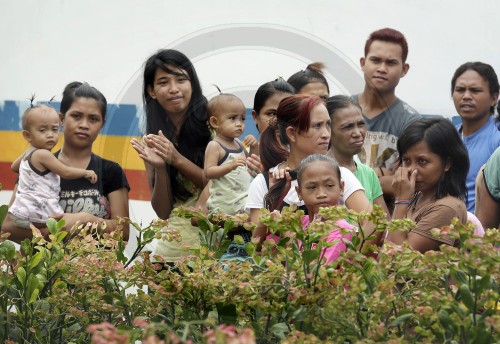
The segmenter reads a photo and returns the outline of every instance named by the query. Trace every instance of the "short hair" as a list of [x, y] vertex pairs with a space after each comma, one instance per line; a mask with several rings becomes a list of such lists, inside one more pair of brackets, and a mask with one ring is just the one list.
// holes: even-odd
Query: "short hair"
[[231, 99], [231, 100], [235, 100], [240, 101], [243, 105], [243, 103], [240, 98], [233, 94], [224, 93], [220, 93], [222, 94], [217, 95], [210, 99], [208, 103], [207, 109], [209, 117], [214, 116], [218, 115], [217, 114], [218, 109], [221, 104], [222, 103]]
[[38, 109], [45, 109], [50, 111], [51, 110], [55, 112], [57, 115], [57, 111], [53, 106], [46, 104], [37, 104], [39, 105], [32, 106], [26, 109], [23, 114], [22, 117], [22, 129], [24, 130], [28, 130], [28, 119], [29, 115], [33, 110]]
[[337, 161], [333, 157], [322, 154], [316, 153], [308, 156], [302, 160], [299, 164], [296, 169], [297, 173], [297, 182], [300, 188], [301, 182], [302, 184], [303, 173], [306, 168], [316, 161], [325, 162], [330, 165], [333, 171], [335, 171], [337, 175], [339, 183], [341, 182], [341, 174], [339, 165]]
[[79, 82], [75, 81], [70, 83], [66, 86], [64, 90], [60, 108], [60, 111], [64, 117], [66, 113], [71, 107], [72, 104], [79, 98], [87, 98], [94, 99], [98, 104], [100, 108], [103, 122], [105, 122], [106, 113], [107, 109], [107, 103], [106, 99], [102, 93], [98, 90], [90, 85], [86, 82]]
[[399, 155], [399, 164], [402, 164], [403, 155], [414, 145], [422, 141], [426, 142], [430, 150], [435, 154], [439, 155], [444, 164], [449, 161], [451, 165], [449, 169], [438, 185], [436, 198], [439, 199], [449, 195], [465, 199], [467, 196], [466, 179], [469, 168], [469, 159], [468, 152], [460, 136], [450, 120], [443, 118], [423, 118], [417, 120], [411, 124], [404, 130], [397, 143], [397, 148]]
[[[498, 78], [496, 73], [492, 66], [488, 64], [482, 62], [476, 61], [478, 62], [468, 62], [463, 64], [457, 68], [452, 78], [451, 83], [451, 94], [453, 95], [457, 79], [464, 73], [469, 70], [472, 70], [478, 73], [482, 78], [488, 82], [490, 95], [497, 93], [498, 94], [500, 88]], [[495, 109], [494, 105], [490, 107], [490, 113], [493, 114]]]
[[324, 67], [323, 63], [315, 62], [310, 64], [303, 70], [297, 72], [290, 76], [287, 82], [294, 87], [296, 93], [299, 93], [302, 88], [308, 84], [317, 82], [325, 85], [327, 89], [328, 93], [330, 92], [328, 83], [322, 71]]
[[384, 28], [373, 32], [370, 34], [365, 44], [364, 52], [366, 57], [367, 56], [372, 43], [375, 41], [381, 41], [388, 42], [400, 45], [402, 49], [402, 60], [405, 64], [408, 54], [408, 44], [406, 39], [404, 35], [400, 32], [394, 29], [390, 28]]

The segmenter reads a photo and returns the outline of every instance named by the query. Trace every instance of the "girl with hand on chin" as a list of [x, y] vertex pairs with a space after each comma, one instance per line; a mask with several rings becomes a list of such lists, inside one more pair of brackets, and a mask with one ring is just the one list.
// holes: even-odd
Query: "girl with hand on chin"
[[398, 141], [397, 145], [399, 156], [399, 166], [394, 175], [393, 186], [396, 198], [392, 219], [398, 219], [409, 218], [415, 221], [417, 227], [408, 232], [396, 231], [388, 233], [387, 239], [397, 244], [401, 244], [406, 240], [413, 249], [423, 252], [430, 250], [437, 250], [441, 244], [454, 245], [454, 239], [444, 235], [436, 237], [431, 234], [432, 229], [450, 225], [453, 218], [457, 217], [461, 223], [467, 223], [467, 211], [464, 201], [466, 194], [466, 178], [469, 168], [469, 161], [467, 151], [458, 133], [449, 120], [442, 118], [427, 118], [417, 120], [405, 129]]
[[160, 240], [157, 245], [154, 254], [160, 255], [168, 262], [172, 262], [189, 253], [183, 246], [191, 246], [199, 244], [199, 229], [191, 225], [190, 220], [171, 215], [173, 208], [181, 206], [194, 206], [207, 181], [203, 173], [204, 154], [211, 137], [207, 119], [207, 101], [202, 92], [200, 83], [193, 65], [185, 55], [176, 50], [164, 49], [154, 54], [145, 62], [143, 96], [146, 118], [146, 134], [142, 142], [132, 139], [131, 144], [145, 162], [146, 172], [151, 193], [151, 205], [160, 219], [169, 219], [169, 225], [166, 229], [175, 228], [180, 231], [182, 242]]

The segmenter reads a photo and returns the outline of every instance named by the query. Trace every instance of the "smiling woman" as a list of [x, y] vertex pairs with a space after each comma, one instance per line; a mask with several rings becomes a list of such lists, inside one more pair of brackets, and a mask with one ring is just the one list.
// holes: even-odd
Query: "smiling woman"
[[171, 215], [173, 208], [181, 206], [194, 206], [206, 182], [203, 171], [204, 155], [207, 145], [211, 138], [207, 120], [207, 99], [203, 96], [196, 72], [190, 60], [181, 52], [165, 48], [154, 54], [146, 61], [144, 69], [143, 97], [146, 114], [146, 134], [142, 142], [134, 138], [130, 143], [144, 161], [148, 182], [151, 192], [151, 204], [158, 217], [162, 219], [169, 219], [169, 227], [164, 229], [177, 228], [182, 238], [182, 243], [176, 242], [159, 241], [154, 253], [160, 255], [168, 262], [174, 262], [186, 254], [185, 245], [191, 246], [199, 243], [199, 229], [191, 225], [190, 220]]

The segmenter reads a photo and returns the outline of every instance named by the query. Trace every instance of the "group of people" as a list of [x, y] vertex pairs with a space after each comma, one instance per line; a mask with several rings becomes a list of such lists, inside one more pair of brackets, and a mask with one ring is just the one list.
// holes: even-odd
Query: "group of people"
[[[240, 229], [240, 233], [247, 242], [253, 237], [263, 241], [270, 234], [259, 219], [261, 209], [280, 210], [285, 206], [294, 204], [305, 211], [304, 228], [312, 221], [322, 221], [317, 215], [320, 207], [343, 205], [358, 212], [372, 210], [374, 204], [381, 206], [389, 219], [412, 218], [417, 226], [409, 232], [397, 231], [373, 239], [376, 243], [386, 240], [399, 244], [406, 241], [415, 249], [423, 252], [438, 249], [441, 244], [454, 245], [453, 237], [432, 235], [431, 229], [447, 225], [456, 217], [464, 224], [472, 218], [481, 227], [498, 227], [500, 194], [499, 166], [500, 162], [500, 126], [494, 114], [499, 94], [499, 83], [492, 66], [479, 62], [465, 63], [456, 70], [451, 82], [451, 94], [462, 123], [455, 129], [450, 120], [436, 116], [424, 117], [395, 95], [396, 85], [409, 72], [407, 40], [398, 30], [386, 28], [370, 33], [360, 62], [366, 85], [361, 93], [352, 96], [330, 95], [328, 83], [322, 72], [322, 63], [314, 63], [285, 80], [281, 78], [265, 83], [256, 91], [252, 113], [253, 120], [260, 134], [260, 141], [250, 135], [240, 139], [245, 127], [245, 106], [237, 96], [222, 92], [209, 101], [203, 96], [199, 80], [191, 60], [179, 51], [168, 49], [160, 50], [148, 58], [144, 66], [143, 95], [146, 123], [143, 139], [132, 139], [131, 144], [145, 164], [153, 209], [159, 218], [169, 220], [166, 229], [178, 229], [183, 241], [159, 241], [153, 253], [167, 262], [174, 262], [190, 252], [185, 247], [199, 245], [200, 238], [197, 224], [171, 213], [174, 208], [196, 206], [208, 212], [222, 212], [230, 215], [245, 211], [256, 225], [252, 233]], [[11, 166], [20, 176], [2, 231], [11, 233], [11, 239], [18, 241], [31, 235], [30, 224], [43, 229], [47, 217], [64, 218], [69, 230], [78, 220], [82, 223], [106, 222], [105, 231], [120, 229], [116, 217], [128, 216], [128, 183], [121, 166], [92, 154], [92, 145], [105, 121], [106, 100], [100, 92], [86, 83], [72, 82], [64, 89], [59, 115], [50, 105], [39, 105], [28, 109], [23, 116], [23, 134], [31, 147]], [[350, 237], [358, 234], [354, 226], [340, 220], [325, 241], [338, 239], [339, 228], [347, 229]], [[60, 121], [64, 130], [64, 145], [54, 156], [50, 152], [57, 142]], [[329, 262], [335, 259], [343, 244], [340, 240], [325, 256]], [[371, 233], [370, 224], [365, 224], [361, 229]], [[126, 239], [129, 228], [121, 228]]]

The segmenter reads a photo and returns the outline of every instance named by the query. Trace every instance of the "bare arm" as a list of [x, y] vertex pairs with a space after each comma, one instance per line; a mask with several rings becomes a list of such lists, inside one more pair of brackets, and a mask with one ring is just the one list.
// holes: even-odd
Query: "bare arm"
[[145, 144], [155, 152], [164, 162], [173, 166], [184, 176], [198, 187], [203, 188], [207, 182], [204, 173], [203, 169], [195, 164], [178, 152], [173, 143], [165, 137], [161, 131], [159, 131], [159, 135], [155, 135], [151, 134], [144, 137]]
[[475, 214], [485, 229], [492, 228], [500, 228], [500, 203], [493, 199], [487, 189], [484, 179], [484, 175], [481, 168], [478, 174], [476, 180], [476, 197]]
[[25, 154], [23, 154], [17, 158], [12, 164], [11, 166], [11, 170], [16, 173], [19, 173], [20, 165], [23, 159]]
[[151, 204], [157, 216], [162, 219], [166, 219], [169, 217], [173, 207], [174, 200], [170, 182], [170, 178], [164, 160], [157, 154], [155, 150], [142, 143], [135, 139], [131, 139], [131, 143], [133, 147], [138, 153], [145, 163], [146, 175], [151, 194]]
[[97, 176], [94, 171], [67, 166], [58, 160], [49, 150], [39, 149], [34, 152], [31, 156], [31, 160], [35, 167], [39, 167], [42, 166], [47, 169], [65, 179], [70, 179], [85, 178], [94, 183], [97, 181]]
[[[429, 250], [437, 250], [442, 243], [437, 240], [431, 239], [416, 233], [396, 230], [388, 233], [387, 240], [399, 245], [407, 240], [410, 247], [421, 252], [425, 252]], [[405, 167], [399, 167], [394, 175], [393, 189], [398, 190], [395, 196], [396, 200], [410, 200], [413, 196], [415, 192], [415, 182], [417, 173], [416, 169], [410, 172], [410, 169]], [[409, 204], [395, 204], [392, 219], [402, 219], [406, 218]]]
[[233, 170], [241, 166], [245, 166], [246, 157], [238, 157], [229, 163], [225, 164], [219, 166], [218, 164], [221, 154], [220, 150], [221, 148], [219, 144], [215, 141], [211, 141], [208, 145], [206, 149], [205, 156], [205, 162], [204, 166], [205, 172], [207, 179], [216, 179], [222, 177]]

